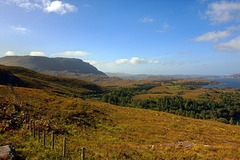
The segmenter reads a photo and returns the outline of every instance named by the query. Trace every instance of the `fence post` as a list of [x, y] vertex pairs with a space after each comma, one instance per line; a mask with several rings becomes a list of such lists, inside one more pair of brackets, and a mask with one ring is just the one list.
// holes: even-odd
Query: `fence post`
[[35, 138], [35, 122], [33, 120], [33, 130], [34, 140]]
[[28, 117], [26, 113], [25, 115], [25, 122], [26, 126], [25, 129], [26, 127], [28, 131]]
[[43, 130], [43, 144], [45, 147], [45, 130]]
[[25, 114], [25, 123], [27, 126], [27, 114]]
[[30, 129], [29, 127], [30, 130], [31, 135], [32, 133], [32, 120], [30, 120]]
[[85, 148], [83, 146], [82, 151], [81, 160], [85, 160]]
[[54, 130], [52, 133], [52, 151], [54, 148]]
[[39, 125], [38, 128], [38, 144], [40, 141], [40, 134]]
[[64, 137], [63, 144], [63, 157], [65, 157], [66, 153], [66, 137]]

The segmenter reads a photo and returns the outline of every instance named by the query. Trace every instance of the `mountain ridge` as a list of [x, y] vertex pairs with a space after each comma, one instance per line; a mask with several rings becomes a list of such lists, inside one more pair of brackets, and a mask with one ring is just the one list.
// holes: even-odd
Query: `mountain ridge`
[[96, 84], [82, 80], [73, 78], [54, 76], [41, 73], [21, 67], [15, 66], [8, 66], [0, 65], [0, 85], [5, 85], [9, 84], [13, 86], [14, 86], [39, 89], [45, 89], [51, 92], [59, 93], [69, 95], [82, 95], [94, 93], [99, 93], [103, 92], [106, 88]]
[[66, 58], [58, 57], [54, 58], [39, 56], [6, 56], [1, 58], [0, 59], [0, 64], [8, 66], [18, 66], [30, 69], [39, 72], [43, 73], [44, 72], [53, 71], [57, 72], [66, 71], [70, 73], [93, 74], [98, 75], [102, 75], [106, 76], [106, 74], [100, 71], [95, 67], [88, 63], [83, 61], [84, 60], [73, 58]]

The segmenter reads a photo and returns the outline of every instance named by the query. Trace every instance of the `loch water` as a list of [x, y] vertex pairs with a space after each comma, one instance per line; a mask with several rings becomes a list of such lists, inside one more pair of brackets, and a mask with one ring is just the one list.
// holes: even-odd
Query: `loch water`
[[216, 81], [225, 83], [226, 84], [212, 85], [207, 85], [201, 87], [205, 88], [222, 88], [220, 89], [227, 88], [231, 88], [236, 89], [240, 88], [240, 78], [220, 78], [216, 79], [205, 79], [203, 80], [212, 81]]

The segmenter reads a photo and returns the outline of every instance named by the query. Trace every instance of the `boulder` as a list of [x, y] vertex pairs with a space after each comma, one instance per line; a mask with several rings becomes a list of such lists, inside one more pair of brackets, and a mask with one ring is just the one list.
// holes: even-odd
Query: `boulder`
[[8, 159], [17, 160], [16, 154], [14, 146], [10, 145], [4, 145], [6, 146], [1, 146], [0, 149], [0, 159]]

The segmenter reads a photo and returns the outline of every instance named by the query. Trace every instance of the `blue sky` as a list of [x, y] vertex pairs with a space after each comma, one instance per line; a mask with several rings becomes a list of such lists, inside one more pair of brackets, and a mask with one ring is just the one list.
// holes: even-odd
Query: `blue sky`
[[19, 55], [58, 57], [79, 58], [93, 65], [103, 72], [121, 72], [135, 74], [145, 73], [146, 74], [168, 74], [226, 75], [240, 72], [240, 0], [234, 0], [229, 1], [199, 0], [111, 0], [0, 0], [0, 57], [6, 56]]

